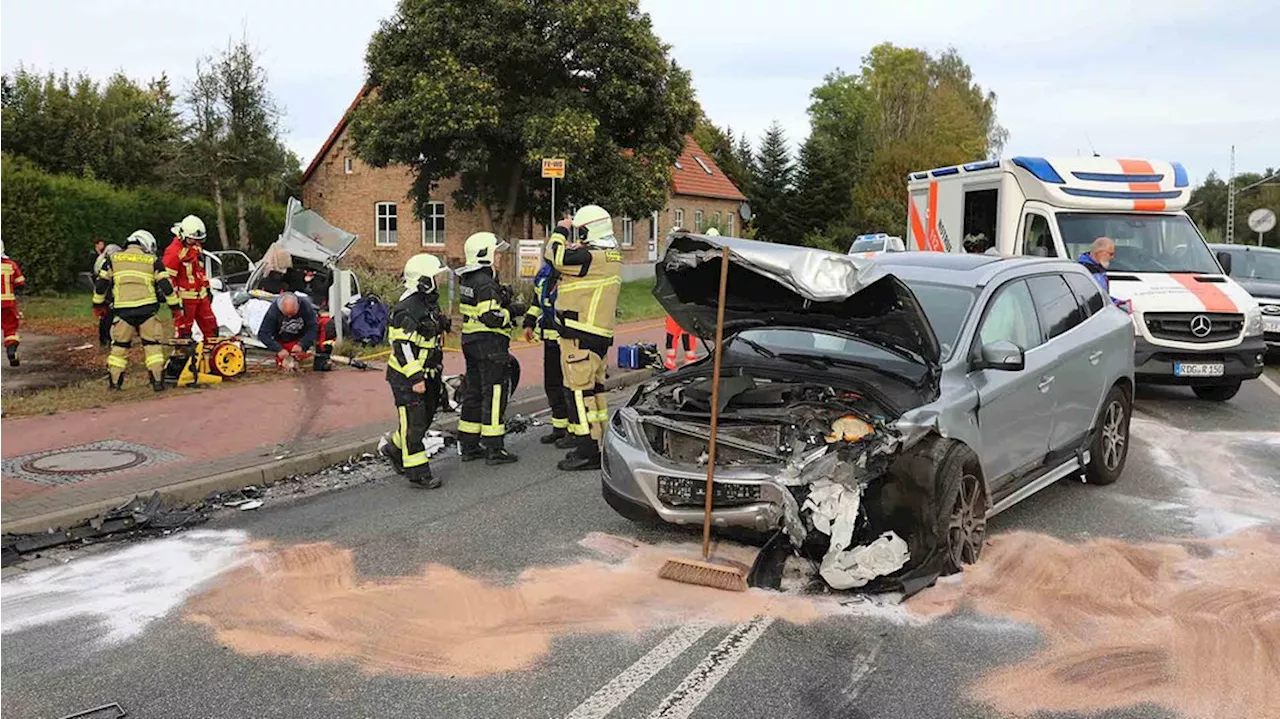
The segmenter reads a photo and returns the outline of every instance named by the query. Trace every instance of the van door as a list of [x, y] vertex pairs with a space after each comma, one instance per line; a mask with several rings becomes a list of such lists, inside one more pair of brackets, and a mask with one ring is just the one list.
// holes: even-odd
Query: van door
[[1028, 207], [1024, 212], [1019, 225], [1018, 236], [1018, 243], [1015, 249], [1015, 254], [1040, 257], [1062, 257], [1059, 249], [1060, 243], [1056, 238], [1053, 223], [1048, 212], [1034, 207]]

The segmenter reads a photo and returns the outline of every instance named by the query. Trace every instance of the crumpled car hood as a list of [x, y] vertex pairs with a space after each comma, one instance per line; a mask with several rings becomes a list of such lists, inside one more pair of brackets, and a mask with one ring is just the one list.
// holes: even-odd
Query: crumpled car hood
[[304, 209], [301, 203], [294, 198], [289, 198], [286, 211], [286, 226], [274, 245], [281, 247], [291, 256], [329, 264], [336, 263], [358, 239], [357, 235], [333, 226], [313, 210]]
[[715, 338], [721, 247], [730, 249], [730, 265], [725, 312], [725, 336], [749, 327], [775, 326], [808, 327], [847, 334], [888, 349], [913, 353], [935, 369], [939, 365], [940, 346], [920, 303], [905, 283], [872, 261], [817, 249], [732, 238], [679, 233], [673, 236], [664, 258], [656, 264], [657, 282], [653, 294], [681, 327], [707, 339]]

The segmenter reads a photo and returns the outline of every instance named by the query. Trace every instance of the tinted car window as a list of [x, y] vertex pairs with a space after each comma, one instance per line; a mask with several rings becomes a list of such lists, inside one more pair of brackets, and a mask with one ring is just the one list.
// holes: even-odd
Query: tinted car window
[[1081, 306], [1086, 307], [1086, 314], [1090, 316], [1104, 308], [1106, 302], [1096, 281], [1091, 278], [1075, 274], [1064, 275], [1068, 283], [1075, 292]]
[[1084, 316], [1074, 294], [1061, 275], [1044, 275], [1027, 279], [1040, 320], [1040, 326], [1045, 336], [1050, 339], [1058, 336], [1084, 321]]
[[1008, 340], [1025, 351], [1038, 346], [1042, 341], [1042, 336], [1031, 294], [1025, 281], [1019, 280], [1003, 286], [990, 302], [979, 332], [980, 342], [985, 345], [998, 340]]

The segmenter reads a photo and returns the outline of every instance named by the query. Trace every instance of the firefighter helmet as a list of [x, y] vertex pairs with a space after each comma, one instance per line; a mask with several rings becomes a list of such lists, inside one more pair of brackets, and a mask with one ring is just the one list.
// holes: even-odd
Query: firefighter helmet
[[706, 236], [720, 236], [719, 230], [715, 227], [710, 227], [705, 233]]
[[497, 252], [507, 249], [509, 245], [490, 232], [479, 232], [471, 235], [466, 241], [464, 246], [466, 265], [471, 266], [492, 266], [494, 258]]
[[436, 287], [435, 277], [446, 269], [437, 256], [429, 253], [420, 253], [409, 259], [404, 267], [404, 286], [406, 290], [428, 293], [435, 291]]
[[127, 238], [126, 245], [131, 244], [139, 245], [143, 250], [149, 254], [155, 254], [156, 241], [152, 233], [144, 229], [140, 229], [135, 231]]
[[578, 210], [573, 217], [573, 225], [576, 230], [579, 242], [604, 249], [616, 248], [617, 244], [614, 237], [612, 219], [608, 212], [598, 205], [587, 205]]
[[172, 231], [176, 237], [186, 240], [192, 240], [198, 242], [204, 242], [206, 235], [206, 228], [204, 222], [199, 218], [194, 215], [188, 215], [180, 222], [173, 226]]

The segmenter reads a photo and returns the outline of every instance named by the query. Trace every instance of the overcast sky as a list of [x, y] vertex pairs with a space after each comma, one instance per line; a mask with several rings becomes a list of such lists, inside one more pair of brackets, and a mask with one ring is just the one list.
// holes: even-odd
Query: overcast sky
[[[885, 41], [937, 51], [953, 45], [970, 65], [978, 82], [999, 95], [998, 117], [1011, 134], [1006, 154], [1086, 155], [1092, 146], [1100, 155], [1182, 160], [1196, 181], [1213, 169], [1226, 176], [1230, 145], [1236, 144], [1239, 172], [1280, 165], [1280, 42], [1280, 2], [1273, 0], [1126, 2], [1122, 0], [1073, 0], [1064, 4], [967, 0], [963, 2], [856, 2], [836, 0], [645, 0], [643, 6], [680, 64], [691, 70], [699, 98], [713, 121], [757, 137], [774, 118], [781, 122], [794, 142], [807, 134], [808, 92], [836, 67], [855, 72], [868, 48]], [[286, 111], [284, 122], [288, 143], [306, 162], [313, 156], [362, 83], [364, 46], [380, 20], [392, 12], [396, 0], [223, 0], [217, 3], [168, 0], [5, 0], [0, 25], [0, 60], [6, 73], [21, 64], [40, 70], [83, 70], [100, 79], [119, 69], [142, 80], [166, 71], [180, 89], [189, 78], [199, 56], [215, 52], [243, 31], [260, 52], [277, 99]]]

